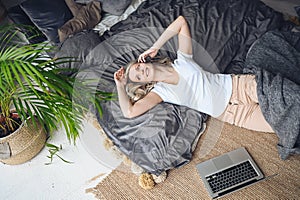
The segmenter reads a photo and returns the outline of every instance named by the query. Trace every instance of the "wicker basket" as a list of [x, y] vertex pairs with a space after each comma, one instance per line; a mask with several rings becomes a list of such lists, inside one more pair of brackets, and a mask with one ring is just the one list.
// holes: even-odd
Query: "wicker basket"
[[44, 146], [46, 141], [46, 133], [44, 129], [41, 124], [38, 123], [37, 122], [35, 126], [31, 119], [27, 119], [15, 132], [6, 137], [2, 138], [0, 138], [0, 144], [7, 143], [9, 146], [11, 153], [11, 157], [4, 159], [0, 159], [0, 161], [6, 164], [14, 165], [23, 163], [30, 160], [31, 159], [39, 153]]

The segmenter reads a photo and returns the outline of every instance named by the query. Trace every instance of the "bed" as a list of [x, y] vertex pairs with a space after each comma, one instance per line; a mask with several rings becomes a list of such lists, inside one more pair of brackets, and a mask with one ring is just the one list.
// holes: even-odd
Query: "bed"
[[[290, 154], [299, 153], [300, 140], [299, 136], [300, 120], [298, 115], [300, 102], [299, 81], [299, 50], [300, 38], [299, 33], [292, 31], [295, 25], [284, 20], [283, 15], [257, 0], [169, 0], [163, 1], [150, 0], [146, 1], [135, 1], [127, 15], [103, 19], [105, 21], [95, 26], [95, 30], [81, 31], [68, 38], [62, 43], [56, 56], [72, 56], [78, 58], [79, 62], [71, 63], [68, 67], [76, 72], [69, 75], [97, 81], [90, 85], [96, 90], [116, 93], [113, 77], [113, 73], [151, 46], [168, 25], [181, 14], [186, 18], [190, 27], [193, 40], [193, 49], [195, 61], [206, 70], [215, 73], [251, 73], [256, 74], [258, 82], [258, 93], [264, 115], [279, 136], [278, 151], [282, 159], [286, 159]], [[158, 175], [167, 170], [185, 165], [192, 159], [194, 147], [205, 127], [205, 122], [209, 116], [203, 113], [181, 106], [165, 103], [161, 103], [143, 115], [132, 119], [127, 119], [122, 116], [117, 100], [102, 103], [103, 112], [101, 116], [91, 104], [90, 109], [97, 117], [99, 123], [107, 135], [119, 149], [123, 153], [147, 172]], [[268, 60], [268, 65], [264, 68], [264, 60], [270, 56], [267, 50], [281, 48], [275, 45], [270, 47], [270, 41], [280, 41], [286, 51], [277, 52], [281, 55], [280, 62], [293, 59], [285, 70], [278, 65], [273, 65], [279, 54], [272, 54], [273, 58]], [[176, 37], [167, 43], [158, 54], [168, 56], [172, 59], [176, 59]], [[282, 95], [273, 101], [274, 96], [273, 92]], [[280, 104], [280, 112], [285, 113], [278, 117], [278, 104]], [[292, 122], [292, 126], [283, 126], [290, 122]], [[288, 103], [284, 101], [288, 98]]]

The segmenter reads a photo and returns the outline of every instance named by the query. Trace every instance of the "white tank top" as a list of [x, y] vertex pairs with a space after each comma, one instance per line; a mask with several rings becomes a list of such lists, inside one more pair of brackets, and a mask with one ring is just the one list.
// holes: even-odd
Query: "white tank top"
[[192, 55], [185, 54], [179, 51], [177, 53], [177, 58], [172, 65], [179, 75], [179, 81], [177, 85], [170, 84], [162, 82], [157, 82], [151, 92], [154, 92], [160, 96], [164, 102], [167, 102], [188, 107], [194, 109], [212, 116], [213, 117], [217, 117], [221, 115], [224, 111], [228, 103], [232, 93], [232, 77], [228, 74], [215, 74], [205, 71], [193, 60]]

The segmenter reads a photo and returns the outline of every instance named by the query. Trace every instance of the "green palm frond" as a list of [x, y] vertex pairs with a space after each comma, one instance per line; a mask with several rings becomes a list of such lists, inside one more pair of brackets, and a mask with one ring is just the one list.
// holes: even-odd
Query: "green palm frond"
[[[0, 115], [9, 118], [11, 106], [15, 108], [22, 120], [25, 120], [28, 116], [40, 123], [51, 133], [61, 127], [64, 128], [68, 139], [75, 142], [81, 131], [81, 126], [83, 118], [88, 110], [90, 104], [94, 104], [101, 115], [102, 111], [101, 102], [116, 98], [113, 94], [96, 90], [90, 87], [87, 80], [81, 80], [65, 74], [71, 70], [62, 67], [62, 64], [77, 61], [69, 57], [61, 58], [52, 58], [46, 53], [53, 48], [46, 43], [32, 44], [25, 44], [15, 43], [11, 41], [17, 34], [17, 30], [10, 28], [7, 29], [0, 27], [0, 32], [9, 30], [0, 39]], [[81, 90], [74, 90], [75, 81], [80, 86]]]

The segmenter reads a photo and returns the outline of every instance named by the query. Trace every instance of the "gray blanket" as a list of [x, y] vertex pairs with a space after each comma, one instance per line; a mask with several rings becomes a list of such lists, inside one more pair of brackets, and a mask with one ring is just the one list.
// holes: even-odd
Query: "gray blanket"
[[266, 119], [278, 136], [278, 148], [279, 154], [282, 159], [286, 159], [291, 154], [300, 153], [300, 69], [300, 33], [271, 31], [265, 34], [263, 37], [256, 41], [250, 49], [246, 58], [246, 67], [245, 71], [251, 71], [256, 73], [256, 78], [258, 85], [258, 97], [261, 109]]
[[[206, 70], [211, 72], [232, 73], [242, 73], [245, 57], [250, 46], [267, 31], [285, 27], [286, 23], [284, 22], [281, 14], [276, 12], [258, 0], [236, 0], [232, 1], [224, 0], [149, 0], [144, 2], [125, 20], [121, 21], [112, 27], [99, 38], [95, 37], [93, 32], [82, 33], [66, 40], [62, 46], [60, 56], [66, 55], [80, 58], [81, 62], [71, 63], [70, 69], [78, 69], [77, 75], [85, 78], [99, 80], [96, 84], [97, 89], [108, 92], [116, 92], [113, 76], [115, 71], [126, 64], [152, 45], [170, 23], [180, 15], [184, 15], [188, 22], [193, 40], [193, 49], [195, 61]], [[192, 146], [197, 140], [207, 116], [202, 113], [185, 107], [164, 102], [155, 107], [143, 115], [132, 119], [127, 119], [123, 117], [117, 100], [103, 103], [102, 118], [99, 112], [95, 111], [99, 122], [107, 135], [122, 152], [147, 172], [158, 175], [162, 172], [172, 168], [182, 166], [190, 161], [192, 157]], [[174, 37], [158, 52], [162, 56], [168, 56], [172, 59], [176, 58], [177, 43]]]

